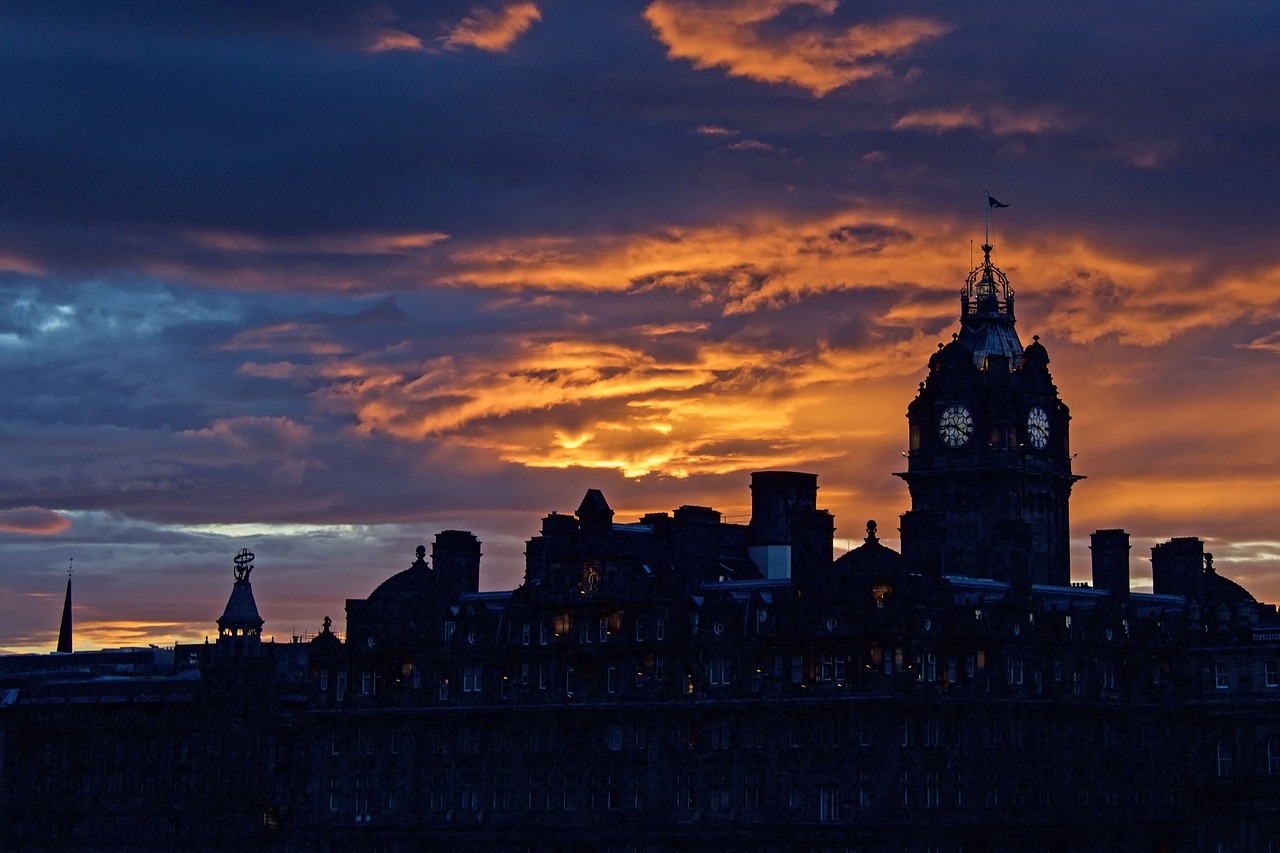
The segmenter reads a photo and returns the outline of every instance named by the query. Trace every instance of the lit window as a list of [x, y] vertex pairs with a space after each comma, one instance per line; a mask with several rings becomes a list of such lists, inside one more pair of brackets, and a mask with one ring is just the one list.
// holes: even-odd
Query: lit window
[[1271, 660], [1264, 663], [1264, 683], [1266, 687], [1275, 687], [1280, 686], [1280, 661]]
[[1218, 689], [1228, 689], [1230, 686], [1228, 669], [1223, 663], [1216, 663], [1214, 668], [1215, 678], [1215, 687]]

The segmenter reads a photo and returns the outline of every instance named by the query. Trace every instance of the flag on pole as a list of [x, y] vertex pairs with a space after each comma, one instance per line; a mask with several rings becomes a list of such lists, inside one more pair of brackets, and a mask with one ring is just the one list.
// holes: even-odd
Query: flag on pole
[[1009, 204], [1000, 202], [995, 197], [988, 196], [988, 199], [990, 208], [1005, 208], [1010, 206]]

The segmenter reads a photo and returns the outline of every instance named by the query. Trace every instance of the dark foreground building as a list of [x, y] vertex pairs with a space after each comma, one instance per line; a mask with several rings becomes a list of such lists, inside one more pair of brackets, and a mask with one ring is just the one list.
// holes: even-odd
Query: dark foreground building
[[574, 515], [549, 514], [527, 546], [525, 580], [515, 591], [479, 592], [480, 542], [467, 531], [446, 531], [365, 599], [348, 600], [345, 641], [325, 625], [309, 642], [265, 643], [243, 553], [215, 644], [177, 649], [10, 658], [0, 663], [0, 837], [23, 849], [506, 850], [1123, 851], [1280, 850], [1280, 624], [1275, 611], [1217, 572], [1200, 539], [1178, 538], [1152, 549], [1153, 593], [1131, 592], [1129, 535], [1117, 529], [1092, 534], [1093, 585], [1069, 582], [1070, 419], [1038, 341], [1023, 349], [1014, 327], [1013, 293], [987, 254], [962, 290], [960, 334], [935, 354], [908, 412], [910, 448], [904, 473], [913, 508], [901, 517], [901, 554], [884, 546], [870, 521], [863, 546], [832, 560], [833, 517], [819, 506], [817, 475], [773, 470], [752, 475], [750, 524], [726, 524], [714, 509], [692, 505], [619, 523], [602, 493], [589, 489]]

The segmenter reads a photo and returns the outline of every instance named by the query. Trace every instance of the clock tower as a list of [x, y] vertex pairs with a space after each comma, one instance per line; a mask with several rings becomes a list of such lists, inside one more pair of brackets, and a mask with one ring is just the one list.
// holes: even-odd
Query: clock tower
[[983, 245], [984, 261], [969, 274], [961, 294], [960, 332], [930, 358], [928, 375], [908, 408], [909, 434], [908, 471], [897, 474], [908, 483], [912, 508], [902, 519], [903, 555], [943, 574], [989, 578], [1016, 583], [1069, 585], [1069, 494], [1078, 476], [1071, 473], [1068, 437], [1070, 415], [1049, 375], [1047, 352], [1037, 339], [1024, 350], [1015, 329], [1014, 294], [1004, 273], [991, 262], [992, 245]]

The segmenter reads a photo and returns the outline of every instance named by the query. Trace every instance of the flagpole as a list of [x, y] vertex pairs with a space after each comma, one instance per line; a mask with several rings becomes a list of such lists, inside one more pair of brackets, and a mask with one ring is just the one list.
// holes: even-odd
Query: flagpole
[[989, 191], [984, 191], [986, 202], [984, 216], [984, 245], [990, 245], [989, 232], [989, 228], [991, 204]]

